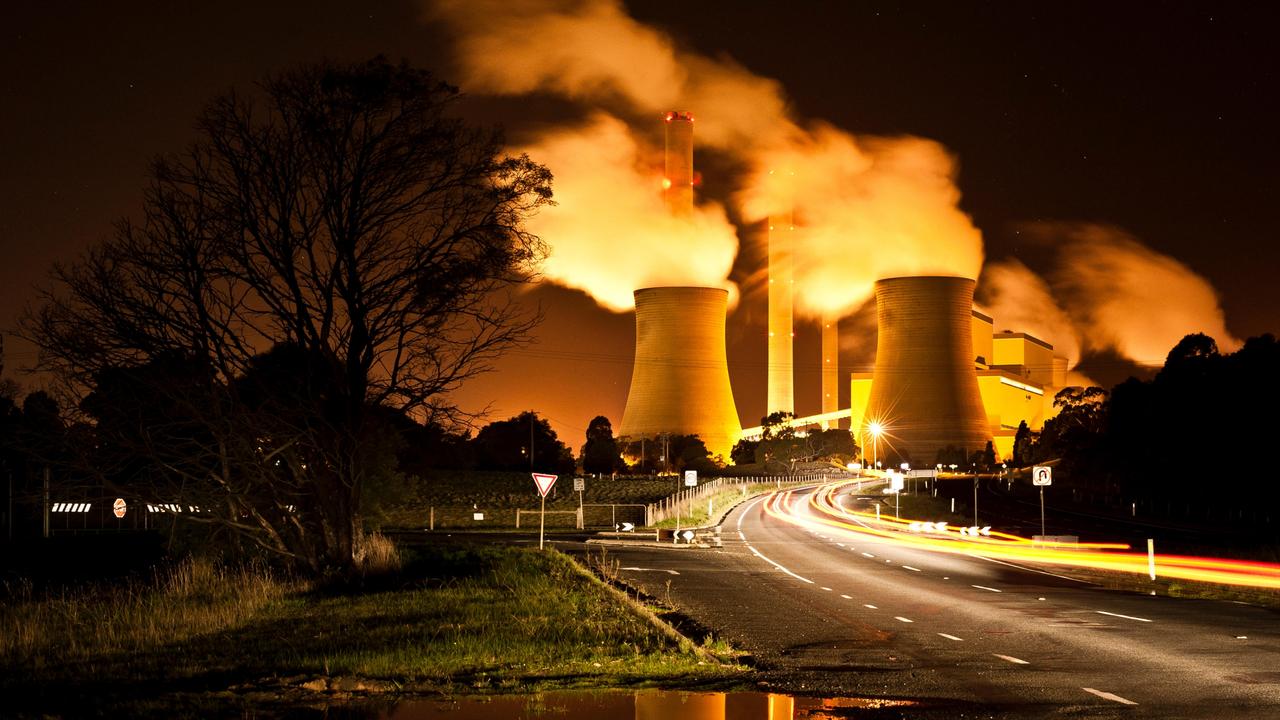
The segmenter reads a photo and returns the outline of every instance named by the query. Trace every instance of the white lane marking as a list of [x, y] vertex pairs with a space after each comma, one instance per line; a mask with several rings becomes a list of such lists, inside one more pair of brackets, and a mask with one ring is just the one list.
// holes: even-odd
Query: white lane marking
[[1136, 702], [1111, 693], [1094, 689], [1093, 688], [1083, 687], [1082, 690], [1104, 699], [1127, 705], [1138, 705]]
[[1100, 614], [1120, 618], [1149, 623], [1153, 622], [1152, 620], [1138, 617], [1120, 614], [1104, 611], [1094, 611]]
[[1096, 585], [1096, 583], [1050, 572], [1027, 567], [1022, 565], [974, 554], [970, 554], [970, 556], [978, 559], [1019, 569], [1028, 572], [1036, 573], [1083, 584]]
[[955, 641], [963, 641], [963, 639], [959, 637], [952, 635], [944, 633], [936, 633], [941, 637]]
[[911, 623], [914, 622], [910, 619], [900, 616], [895, 616], [895, 619], [900, 621], [904, 623]]
[[873, 610], [878, 609], [878, 607], [874, 605], [870, 604], [864, 604], [864, 607], [866, 607]]
[[738, 533], [740, 539], [744, 541], [746, 540], [745, 535], [740, 529]]
[[873, 558], [876, 556], [875, 555], [865, 552], [860, 553], [865, 557], [869, 558]]
[[921, 572], [921, 570], [917, 568], [911, 566], [903, 565], [902, 568], [906, 570], [917, 572]]
[[822, 586], [821, 585], [821, 589], [825, 591], [831, 592], [833, 588]]
[[841, 543], [837, 542], [836, 544], [840, 547], [845, 547], [847, 546], [843, 543]]
[[1000, 654], [992, 653], [995, 657], [999, 658], [1011, 663], [1023, 665], [1031, 664], [1029, 662], [1015, 657]]
[[1235, 638], [1236, 639], [1242, 639], [1240, 640], [1248, 639], [1248, 636], [1242, 635], [1240, 635]]
[[971, 587], [997, 593], [1001, 593], [1003, 591], [998, 589], [985, 586], [977, 585], [971, 585]]
[[851, 601], [852, 597], [851, 596], [844, 594], [842, 594], [841, 597], [845, 599], [850, 599]]
[[809, 584], [816, 584], [811, 580], [800, 576], [772, 560], [762, 554], [749, 544], [748, 547], [753, 554], [772, 565], [776, 568], [793, 577]]
[[665, 572], [672, 575], [681, 575], [678, 571], [667, 569], [659, 569], [636, 567], [623, 567], [619, 570], [626, 571], [653, 572]]

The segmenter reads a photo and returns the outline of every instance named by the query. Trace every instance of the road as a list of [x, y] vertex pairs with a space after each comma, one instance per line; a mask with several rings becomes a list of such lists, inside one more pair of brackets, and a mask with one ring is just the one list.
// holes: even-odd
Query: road
[[[785, 691], [914, 699], [930, 707], [951, 709], [955, 716], [1038, 717], [1280, 718], [1280, 612], [1237, 603], [1147, 596], [1110, 591], [1052, 573], [982, 558], [903, 547], [889, 540], [802, 528], [766, 514], [759, 498], [734, 509], [723, 525], [724, 547], [714, 549], [608, 548], [626, 581], [673, 602], [701, 624], [753, 655], [766, 681]], [[791, 506], [806, 513], [804, 497]]]

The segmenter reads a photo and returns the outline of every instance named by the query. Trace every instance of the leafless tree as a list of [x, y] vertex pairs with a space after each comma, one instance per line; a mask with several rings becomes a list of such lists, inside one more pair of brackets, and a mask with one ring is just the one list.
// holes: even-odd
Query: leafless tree
[[376, 431], [373, 408], [453, 417], [447, 393], [526, 337], [538, 317], [522, 311], [512, 296], [514, 285], [529, 280], [545, 252], [541, 240], [524, 229], [524, 219], [551, 201], [550, 172], [527, 157], [504, 157], [500, 136], [450, 116], [458, 92], [425, 72], [379, 59], [358, 65], [316, 64], [272, 77], [248, 93], [230, 93], [213, 100], [198, 120], [199, 139], [184, 153], [155, 160], [140, 221], [121, 221], [112, 236], [75, 263], [54, 268], [51, 284], [21, 324], [22, 334], [41, 348], [39, 368], [54, 372], [81, 401], [113, 372], [115, 393], [99, 391], [99, 414], [109, 397], [118, 405], [145, 404], [114, 418], [130, 457], [147, 459], [144, 476], [184, 505], [201, 505], [198, 518], [314, 571], [349, 567], [358, 548], [360, 495]]

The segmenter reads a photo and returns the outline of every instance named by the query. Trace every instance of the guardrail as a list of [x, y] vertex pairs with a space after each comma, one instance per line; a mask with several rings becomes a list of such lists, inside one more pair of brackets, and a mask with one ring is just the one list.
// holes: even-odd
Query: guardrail
[[779, 488], [787, 486], [825, 481], [833, 475], [832, 474], [815, 474], [726, 478], [717, 478], [693, 487], [687, 488], [655, 503], [649, 504], [646, 509], [646, 526], [652, 526], [671, 518], [689, 514], [690, 508], [718, 493], [728, 490], [738, 489], [745, 494], [747, 488], [754, 485], [771, 484]]

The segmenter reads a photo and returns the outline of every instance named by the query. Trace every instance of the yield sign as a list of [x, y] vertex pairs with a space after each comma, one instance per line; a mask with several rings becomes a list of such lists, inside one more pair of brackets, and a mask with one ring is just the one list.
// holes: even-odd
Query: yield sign
[[549, 474], [532, 473], [532, 476], [539, 492], [542, 497], [546, 496], [554, 484], [558, 476]]

